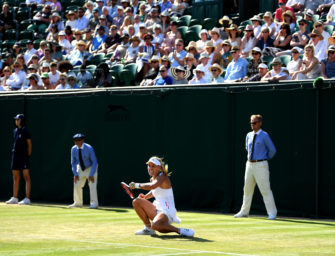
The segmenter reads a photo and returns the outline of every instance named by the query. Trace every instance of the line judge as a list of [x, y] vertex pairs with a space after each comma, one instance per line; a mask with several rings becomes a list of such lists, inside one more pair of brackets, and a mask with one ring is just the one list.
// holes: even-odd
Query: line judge
[[252, 131], [247, 134], [246, 139], [246, 149], [248, 153], [248, 159], [246, 163], [243, 203], [240, 211], [234, 216], [235, 218], [248, 217], [250, 210], [253, 195], [255, 186], [257, 184], [262, 195], [266, 208], [269, 220], [276, 220], [277, 211], [273, 195], [270, 187], [268, 159], [272, 159], [276, 152], [276, 149], [268, 133], [261, 129], [263, 119], [261, 115], [251, 115], [250, 119], [250, 123]]
[[94, 150], [92, 146], [84, 142], [85, 136], [79, 133], [73, 136], [74, 144], [71, 150], [71, 160], [72, 170], [74, 177], [74, 203], [69, 206], [71, 208], [82, 207], [83, 203], [83, 188], [85, 184], [87, 179], [90, 191], [90, 209], [98, 209], [97, 184], [97, 171], [98, 165], [96, 156]]

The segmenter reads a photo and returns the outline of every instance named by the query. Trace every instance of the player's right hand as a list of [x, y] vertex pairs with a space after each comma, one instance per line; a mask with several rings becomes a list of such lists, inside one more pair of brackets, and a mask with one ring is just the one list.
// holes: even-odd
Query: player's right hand
[[78, 180], [79, 182], [79, 176], [74, 176], [74, 182], [75, 184]]

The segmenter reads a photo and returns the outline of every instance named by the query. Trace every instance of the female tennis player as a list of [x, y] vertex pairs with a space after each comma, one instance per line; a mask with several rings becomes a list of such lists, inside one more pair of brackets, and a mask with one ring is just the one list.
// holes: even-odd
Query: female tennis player
[[[173, 192], [171, 182], [169, 178], [168, 167], [160, 157], [152, 156], [147, 163], [148, 172], [151, 178], [149, 183], [139, 183], [131, 182], [128, 186], [132, 189], [138, 189], [149, 190], [149, 192], [145, 195], [141, 193], [137, 198], [133, 200], [133, 206], [136, 212], [145, 225], [144, 229], [134, 233], [137, 235], [156, 235], [155, 230], [162, 233], [176, 232], [182, 236], [194, 237], [194, 231], [191, 229], [178, 228], [172, 225], [173, 222], [180, 223], [180, 219], [176, 215]], [[152, 204], [148, 199], [154, 197], [155, 200]]]

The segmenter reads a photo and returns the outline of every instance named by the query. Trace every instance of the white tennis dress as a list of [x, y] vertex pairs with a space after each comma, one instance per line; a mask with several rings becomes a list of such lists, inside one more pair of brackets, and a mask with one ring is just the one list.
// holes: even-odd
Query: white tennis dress
[[157, 210], [157, 215], [162, 212], [163, 213], [169, 218], [169, 223], [175, 222], [176, 223], [180, 223], [181, 220], [176, 216], [177, 211], [176, 210], [174, 201], [174, 197], [172, 188], [167, 189], [163, 189], [159, 187], [155, 188], [157, 189], [150, 190], [155, 198], [155, 200], [153, 203], [155, 206]]

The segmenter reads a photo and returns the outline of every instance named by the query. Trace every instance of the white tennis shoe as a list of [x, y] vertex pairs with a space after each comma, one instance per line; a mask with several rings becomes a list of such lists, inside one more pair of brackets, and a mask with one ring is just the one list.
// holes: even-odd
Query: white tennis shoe
[[156, 232], [152, 229], [148, 227], [144, 227], [144, 229], [140, 230], [135, 232], [135, 235], [156, 235]]
[[268, 219], [271, 220], [275, 220], [276, 219], [276, 215], [272, 214], [269, 214]]
[[89, 208], [92, 209], [98, 209], [98, 205], [95, 203], [91, 203]]
[[31, 202], [29, 198], [25, 198], [17, 204], [22, 205], [30, 205], [31, 203]]
[[192, 237], [194, 236], [194, 230], [190, 229], [188, 229], [180, 228], [180, 234], [181, 236]]
[[83, 206], [75, 203], [72, 204], [67, 207], [72, 208], [79, 208]]
[[6, 200], [6, 204], [18, 204], [18, 198], [12, 197], [7, 201]]
[[244, 214], [240, 212], [234, 215], [235, 218], [241, 218], [248, 217], [248, 215], [246, 214]]

